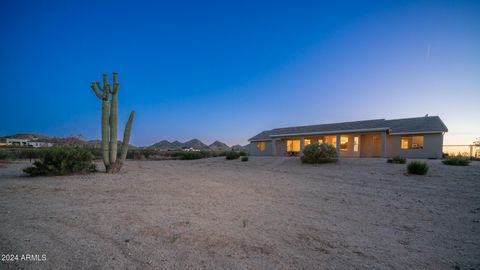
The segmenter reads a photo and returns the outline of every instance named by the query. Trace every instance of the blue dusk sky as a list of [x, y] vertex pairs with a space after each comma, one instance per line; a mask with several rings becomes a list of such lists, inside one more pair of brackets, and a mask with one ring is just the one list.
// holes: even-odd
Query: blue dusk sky
[[100, 102], [89, 88], [92, 81], [101, 79], [101, 73], [119, 72], [119, 135], [131, 109], [137, 111], [131, 138], [133, 145], [149, 145], [163, 139], [185, 141], [195, 137], [209, 144], [217, 139], [230, 144], [246, 144], [248, 139], [263, 130], [279, 127], [382, 118], [398, 118], [439, 115], [451, 131], [445, 136], [445, 143], [471, 143], [480, 133], [480, 1], [214, 1], [45, 1], [1, 0], [0, 8], [0, 136], [15, 133], [37, 133], [53, 136], [81, 135], [88, 139], [100, 138]]

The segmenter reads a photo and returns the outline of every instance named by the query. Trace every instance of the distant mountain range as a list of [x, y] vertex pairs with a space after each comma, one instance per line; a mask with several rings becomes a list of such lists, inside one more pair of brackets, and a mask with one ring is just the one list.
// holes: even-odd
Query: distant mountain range
[[[172, 142], [165, 140], [160, 141], [148, 147], [154, 148], [158, 150], [174, 150], [187, 149], [191, 148], [200, 150], [221, 151], [235, 150], [236, 151], [242, 151], [246, 150], [246, 146], [236, 145], [231, 147], [224, 143], [219, 141], [218, 140], [209, 145], [204, 144], [203, 142], [197, 139], [193, 139], [183, 143], [176, 140]], [[88, 146], [97, 148], [101, 148], [101, 140], [92, 140], [86, 141], [81, 138], [73, 136], [61, 138], [62, 137], [50, 137], [45, 135], [30, 133], [32, 134], [16, 134], [12, 135], [2, 136], [0, 137], [7, 138], [26, 139], [31, 140], [35, 138], [43, 140], [47, 140], [56, 144], [64, 145], [69, 146]], [[136, 146], [130, 145], [130, 148], [137, 148]], [[121, 144], [121, 141], [118, 142]]]
[[200, 150], [223, 151], [227, 151], [232, 148], [220, 141], [216, 141], [209, 145], [204, 144], [204, 143], [197, 139], [193, 139], [184, 143], [177, 141], [170, 142], [166, 140], [163, 140], [150, 146], [150, 147], [154, 148], [158, 150], [172, 150], [187, 149], [191, 148]]

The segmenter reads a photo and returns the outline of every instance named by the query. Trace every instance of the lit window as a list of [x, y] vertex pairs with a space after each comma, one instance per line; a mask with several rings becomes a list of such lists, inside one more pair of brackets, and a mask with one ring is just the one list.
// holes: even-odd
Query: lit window
[[336, 137], [333, 137], [331, 141], [331, 145], [336, 148]]
[[349, 140], [348, 136], [341, 136], [340, 140], [341, 148], [340, 146], [341, 151], [348, 151], [348, 138]]
[[423, 149], [424, 141], [424, 136], [403, 136], [405, 137], [401, 137], [401, 149]]
[[409, 137], [402, 137], [401, 140], [401, 149], [408, 149], [409, 147]]
[[305, 146], [311, 144], [311, 140], [309, 139], [304, 139], [304, 144]]
[[412, 136], [412, 144], [411, 148], [414, 149], [423, 149], [423, 143], [424, 137], [422, 136]]
[[359, 137], [355, 136], [357, 137], [354, 137], [354, 152], [358, 152], [359, 150]]
[[320, 144], [324, 143], [324, 140], [322, 139], [318, 139], [318, 143]]
[[287, 152], [300, 152], [300, 140], [287, 140]]
[[264, 151], [266, 146], [265, 142], [257, 142], [256, 145], [258, 151], [262, 152]]

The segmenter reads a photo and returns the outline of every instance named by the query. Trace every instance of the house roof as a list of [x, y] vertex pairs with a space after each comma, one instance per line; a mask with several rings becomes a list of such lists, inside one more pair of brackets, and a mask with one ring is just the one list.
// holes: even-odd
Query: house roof
[[269, 140], [276, 137], [282, 137], [298, 135], [331, 134], [343, 132], [344, 133], [376, 131], [387, 131], [391, 134], [425, 133], [437, 133], [446, 132], [449, 130], [438, 116], [426, 116], [422, 117], [386, 120], [384, 119], [378, 119], [359, 121], [315, 125], [280, 128], [264, 131], [249, 139], [249, 141]]
[[50, 140], [42, 139], [38, 139], [36, 140], [32, 140], [29, 142], [33, 142], [46, 143], [50, 143]]

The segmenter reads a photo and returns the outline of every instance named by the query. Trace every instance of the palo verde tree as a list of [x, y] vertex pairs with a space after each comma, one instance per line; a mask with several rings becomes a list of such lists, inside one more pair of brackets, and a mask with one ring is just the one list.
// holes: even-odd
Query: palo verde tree
[[102, 144], [101, 143], [103, 162], [104, 162], [107, 173], [115, 173], [119, 171], [126, 158], [128, 150], [132, 124], [134, 117], [134, 111], [131, 112], [125, 127], [120, 157], [117, 160], [117, 145], [118, 141], [117, 136], [117, 128], [118, 94], [119, 84], [117, 80], [117, 73], [113, 72], [113, 86], [112, 88], [108, 82], [107, 75], [103, 73], [103, 88], [100, 82], [92, 82], [91, 88], [95, 94], [102, 102], [101, 130]]

